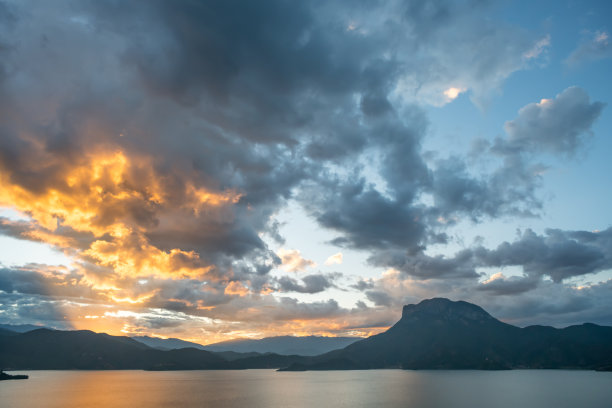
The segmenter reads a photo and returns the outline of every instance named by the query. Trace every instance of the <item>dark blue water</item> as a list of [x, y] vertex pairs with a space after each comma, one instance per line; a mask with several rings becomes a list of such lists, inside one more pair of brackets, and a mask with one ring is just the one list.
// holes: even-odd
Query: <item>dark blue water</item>
[[243, 371], [185, 371], [163, 372], [127, 371], [31, 371], [29, 380], [0, 382], [0, 406], [8, 408], [35, 408], [43, 407], [74, 408], [101, 407], [111, 408], [128, 407], [225, 407], [229, 408], [310, 407], [320, 408], [333, 407], [460, 407], [471, 408], [480, 407], [537, 408], [547, 407], [564, 408], [612, 408], [612, 373], [584, 371], [532, 370], [498, 371], [412, 371], [390, 370], [305, 372], [278, 372], [271, 370], [247, 370]]

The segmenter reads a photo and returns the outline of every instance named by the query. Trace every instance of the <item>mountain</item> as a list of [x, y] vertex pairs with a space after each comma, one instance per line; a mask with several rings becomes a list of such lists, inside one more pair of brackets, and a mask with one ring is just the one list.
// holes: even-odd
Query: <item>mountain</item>
[[612, 327], [587, 324], [558, 329], [552, 327], [536, 326], [521, 328], [504, 323], [494, 318], [480, 307], [463, 301], [455, 302], [440, 297], [423, 301], [416, 305], [404, 306], [401, 319], [385, 332], [354, 343], [344, 348], [314, 358], [311, 363], [293, 364], [283, 370], [313, 370], [391, 368], [420, 369], [486, 369], [547, 368], [606, 369], [612, 366]]
[[0, 366], [4, 369], [218, 369], [229, 368], [226, 360], [212, 353], [191, 348], [163, 351], [154, 349], [127, 337], [107, 335], [84, 330], [78, 331], [63, 331], [44, 329], [38, 329], [21, 334], [0, 336]]
[[0, 329], [3, 329], [18, 333], [23, 333], [34, 330], [42, 328], [44, 328], [45, 327], [41, 326], [26, 324], [18, 325], [8, 324], [0, 324]]
[[152, 348], [163, 350], [168, 350], [186, 348], [195, 348], [200, 350], [204, 350], [204, 346], [200, 344], [182, 340], [181, 339], [173, 338], [164, 339], [160, 338], [145, 336], [132, 336], [131, 338]]
[[342, 348], [361, 339], [354, 337], [333, 337], [311, 336], [298, 337], [294, 336], [277, 336], [260, 339], [240, 339], [221, 342], [204, 346], [205, 350], [216, 352], [225, 352], [230, 351], [244, 353], [274, 353], [284, 355], [290, 355], [313, 356], [322, 354], [333, 350]]
[[12, 336], [20, 334], [17, 332], [2, 328], [0, 328], [0, 336]]
[[190, 347], [170, 350], [159, 350], [128, 337], [116, 336], [84, 330], [78, 331], [65, 331], [45, 329], [39, 329], [23, 333], [18, 333], [0, 329], [0, 368], [8, 370], [41, 369], [94, 369], [98, 370], [113, 369], [177, 370], [208, 369], [278, 368], [298, 363], [303, 364], [311, 362], [309, 357], [251, 353], [215, 353]]
[[[454, 302], [447, 299], [428, 299], [418, 304], [405, 306], [400, 320], [386, 332], [351, 343], [343, 348], [315, 356], [283, 355], [276, 353], [241, 355], [235, 352], [219, 354], [191, 347], [168, 350], [155, 349], [131, 338], [87, 331], [67, 331], [40, 329], [19, 333], [8, 330], [0, 330], [0, 368], [8, 370], [41, 369], [136, 369], [159, 370], [274, 368], [284, 367], [284, 371], [389, 368], [422, 369], [477, 369], [554, 368], [612, 370], [612, 328], [588, 323], [561, 329], [543, 326], [520, 328], [499, 321], [478, 306], [465, 302]], [[327, 342], [330, 338], [288, 338], [292, 341], [302, 339]], [[277, 339], [281, 353], [286, 337], [262, 339]]]
[[[146, 336], [132, 336], [131, 338], [152, 348], [160, 350], [170, 350], [186, 348], [194, 348], [200, 350], [206, 350], [206, 347], [200, 344], [182, 340], [181, 339], [173, 338], [164, 339]], [[217, 351], [215, 354], [228, 361], [232, 361], [240, 359], [259, 356], [262, 353], [252, 352]]]

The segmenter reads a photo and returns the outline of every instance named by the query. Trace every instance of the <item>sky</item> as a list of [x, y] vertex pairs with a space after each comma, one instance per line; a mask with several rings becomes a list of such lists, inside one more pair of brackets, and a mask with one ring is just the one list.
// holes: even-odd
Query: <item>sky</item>
[[37, 324], [60, 329], [86, 329], [113, 334], [176, 337], [205, 344], [234, 338], [288, 335], [365, 336], [383, 331], [400, 317], [402, 306], [434, 296], [473, 302], [505, 322], [521, 326], [541, 324], [559, 327], [587, 322], [612, 325], [612, 114], [610, 106], [612, 91], [612, 4], [607, 1], [307, 1], [231, 1], [0, 0], [0, 323]]

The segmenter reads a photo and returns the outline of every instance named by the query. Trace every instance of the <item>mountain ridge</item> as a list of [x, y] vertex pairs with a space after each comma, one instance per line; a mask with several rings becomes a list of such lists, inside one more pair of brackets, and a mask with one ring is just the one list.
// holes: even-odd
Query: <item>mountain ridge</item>
[[283, 369], [291, 371], [341, 369], [401, 368], [408, 369], [501, 369], [524, 368], [567, 368], [604, 369], [612, 364], [612, 327], [600, 326], [590, 323], [558, 329], [546, 326], [533, 326], [521, 328], [499, 321], [479, 306], [463, 301], [454, 302], [444, 298], [426, 299], [415, 305], [403, 306], [401, 319], [386, 331], [349, 345], [343, 349], [317, 356], [310, 365], [297, 364]]
[[0, 331], [0, 368], [9, 369], [133, 369], [160, 370], [278, 368], [287, 371], [392, 368], [415, 369], [485, 369], [548, 368], [612, 370], [612, 327], [586, 323], [561, 329], [537, 325], [521, 328], [499, 321], [477, 305], [440, 298], [426, 300], [416, 305], [406, 305], [402, 310], [402, 318], [385, 332], [354, 342], [342, 348], [315, 356], [283, 355], [274, 353], [242, 355], [234, 352], [216, 353], [191, 347], [168, 350], [159, 350], [125, 336], [114, 336], [87, 330], [65, 331], [42, 328], [22, 333]]
[[256, 339], [240, 338], [204, 345], [175, 338], [169, 338], [165, 339], [147, 336], [132, 336], [131, 338], [149, 346], [161, 350], [169, 350], [190, 347], [222, 354], [225, 358], [235, 359], [243, 357], [250, 357], [260, 354], [273, 353], [283, 355], [293, 355], [314, 356], [344, 347], [349, 344], [362, 339], [357, 337], [300, 336], [275, 336]]
[[316, 336], [274, 336], [261, 339], [237, 339], [206, 345], [202, 349], [215, 352], [224, 352], [228, 351], [246, 353], [275, 353], [283, 355], [294, 355], [313, 356], [322, 354], [337, 349], [342, 348], [363, 338], [353, 337], [338, 337]]

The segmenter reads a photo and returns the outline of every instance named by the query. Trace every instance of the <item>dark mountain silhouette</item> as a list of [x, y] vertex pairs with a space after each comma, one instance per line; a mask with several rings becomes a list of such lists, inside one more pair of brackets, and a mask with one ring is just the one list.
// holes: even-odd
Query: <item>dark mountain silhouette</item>
[[17, 335], [20, 333], [16, 332], [2, 328], [0, 328], [0, 336], [12, 336]]
[[260, 339], [238, 339], [206, 345], [190, 342], [174, 338], [164, 339], [146, 336], [133, 336], [131, 338], [150, 347], [162, 350], [169, 350], [190, 347], [213, 352], [229, 360], [235, 360], [240, 358], [255, 357], [261, 354], [271, 353], [285, 355], [316, 356], [334, 350], [342, 348], [361, 339], [350, 337], [333, 337], [311, 336], [300, 337], [292, 336], [279, 336]]
[[355, 342], [341, 349], [316, 356], [282, 355], [274, 353], [242, 355], [235, 352], [219, 354], [191, 347], [168, 350], [155, 349], [128, 337], [114, 336], [86, 331], [66, 331], [39, 329], [22, 333], [0, 330], [0, 368], [8, 370], [41, 369], [136, 369], [159, 370], [272, 368], [286, 367], [283, 370], [323, 370], [389, 368], [422, 369], [497, 369], [530, 368], [612, 369], [612, 328], [588, 323], [563, 329], [541, 326], [520, 328], [498, 321], [478, 306], [465, 302], [455, 302], [445, 299], [430, 299], [415, 305], [405, 306], [400, 320], [386, 332]]
[[[132, 336], [131, 338], [150, 347], [160, 350], [170, 350], [186, 348], [194, 348], [200, 350], [206, 350], [206, 346], [196, 343], [174, 338], [163, 339], [154, 337], [144, 336]], [[244, 358], [260, 356], [263, 353], [251, 352], [220, 351], [222, 352], [215, 352], [216, 355], [221, 357], [228, 361], [232, 361]]]
[[244, 353], [254, 352], [259, 353], [274, 353], [284, 355], [290, 355], [313, 356], [322, 354], [334, 350], [342, 348], [361, 339], [354, 337], [334, 337], [312, 336], [296, 337], [298, 336], [278, 336], [259, 339], [238, 339], [216, 343], [204, 346], [205, 350], [216, 352], [223, 352], [230, 351]]
[[283, 367], [296, 363], [302, 364], [310, 361], [308, 357], [296, 356], [282, 356], [277, 354], [239, 353], [230, 352], [216, 353], [190, 348], [184, 348], [169, 350], [158, 350], [141, 343], [131, 338], [87, 331], [64, 331], [45, 329], [38, 329], [24, 333], [17, 333], [6, 330], [0, 332], [0, 367], [7, 370], [42, 369], [128, 369], [165, 370], [214, 369], [275, 368]]
[[284, 370], [370, 369], [375, 368], [435, 369], [488, 369], [545, 368], [606, 369], [612, 365], [612, 327], [586, 324], [559, 329], [542, 326], [519, 328], [499, 321], [478, 306], [462, 301], [454, 302], [447, 299], [437, 298], [423, 301], [417, 305], [404, 306], [401, 319], [387, 331], [352, 344], [344, 348], [314, 358], [312, 363], [294, 364]]
[[175, 338], [171, 338], [165, 339], [147, 336], [132, 336], [131, 338], [150, 347], [161, 350], [168, 350], [186, 348], [190, 347], [202, 350], [204, 350], [204, 346], [200, 344], [179, 339]]
[[46, 328], [43, 326], [41, 326], [26, 324], [15, 325], [11, 324], [0, 324], [0, 329], [3, 329], [18, 333], [23, 333], [34, 330], [42, 328]]
[[4, 336], [0, 336], [0, 367], [7, 369], [216, 369], [229, 368], [226, 360], [212, 353], [191, 348], [163, 351], [151, 348], [128, 337], [114, 336], [86, 331], [61, 331], [45, 329], [37, 329], [23, 334]]

